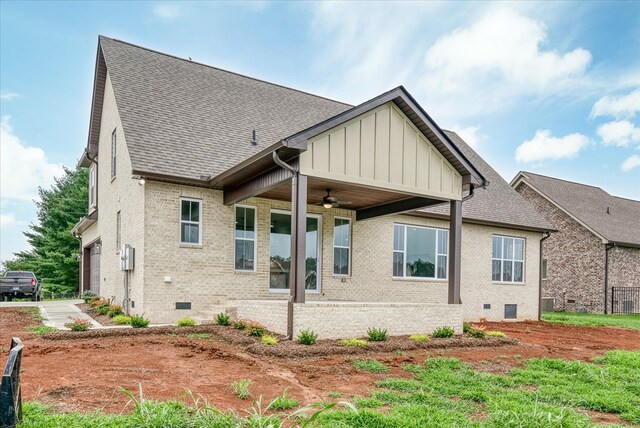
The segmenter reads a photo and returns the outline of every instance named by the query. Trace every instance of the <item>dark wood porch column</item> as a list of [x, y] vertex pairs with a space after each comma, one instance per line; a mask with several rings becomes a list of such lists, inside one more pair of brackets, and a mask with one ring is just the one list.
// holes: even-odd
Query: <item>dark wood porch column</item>
[[290, 288], [293, 303], [305, 303], [305, 297], [306, 257], [306, 238], [307, 194], [307, 176], [296, 173], [292, 179], [291, 223], [291, 250], [290, 273]]
[[461, 241], [462, 219], [462, 201], [453, 199], [450, 203], [450, 216], [449, 239], [449, 252], [448, 256], [449, 260], [448, 285], [448, 304], [461, 304], [460, 293], [461, 257]]

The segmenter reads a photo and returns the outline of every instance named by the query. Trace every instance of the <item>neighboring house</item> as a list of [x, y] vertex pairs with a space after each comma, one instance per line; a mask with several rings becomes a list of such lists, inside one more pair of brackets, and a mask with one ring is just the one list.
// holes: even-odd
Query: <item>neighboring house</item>
[[[442, 131], [403, 87], [396, 88], [356, 107], [106, 38], [99, 38], [88, 145], [79, 164], [90, 169], [90, 203], [88, 214], [73, 229], [82, 238], [82, 287], [121, 302], [131, 313], [142, 313], [155, 322], [172, 322], [184, 316], [210, 320], [222, 310], [262, 322], [272, 330], [292, 334], [309, 327], [324, 337], [362, 335], [369, 326], [385, 327], [394, 335], [429, 330], [448, 324], [461, 331], [463, 319], [534, 319], [538, 317], [539, 281], [539, 241], [551, 226], [457, 135]], [[120, 270], [125, 244], [136, 250], [127, 271]]]
[[542, 299], [553, 300], [554, 310], [585, 311], [603, 313], [640, 313], [640, 201], [632, 200], [613, 196], [600, 188], [521, 171], [510, 183], [557, 231], [543, 241], [542, 260]]

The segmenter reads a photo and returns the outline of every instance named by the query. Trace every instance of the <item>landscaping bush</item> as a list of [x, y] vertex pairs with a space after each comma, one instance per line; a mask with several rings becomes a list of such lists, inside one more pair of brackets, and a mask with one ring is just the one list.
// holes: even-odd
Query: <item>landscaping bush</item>
[[305, 345], [312, 345], [316, 344], [317, 339], [318, 335], [314, 332], [311, 330], [301, 330], [297, 338], [298, 343]]
[[350, 338], [352, 339], [344, 339], [340, 340], [340, 343], [345, 346], [349, 346], [360, 347], [365, 346], [367, 345], [367, 341], [360, 339]]
[[473, 329], [468, 332], [469, 337], [470, 336], [476, 338], [485, 338], [486, 334], [483, 330], [477, 329]]
[[463, 324], [463, 333], [467, 334], [468, 333], [472, 330], [473, 330], [473, 326], [471, 323], [465, 322]]
[[234, 329], [243, 330], [246, 328], [246, 325], [244, 321], [240, 320], [237, 320], [232, 322], [232, 326]]
[[263, 344], [270, 345], [275, 345], [278, 343], [278, 339], [276, 337], [269, 335], [264, 335], [261, 337], [261, 341]]
[[414, 334], [409, 336], [410, 339], [417, 342], [425, 342], [429, 340], [429, 336], [425, 334]]
[[227, 326], [230, 324], [230, 316], [224, 313], [219, 313], [216, 317], [216, 322], [218, 325]]
[[354, 360], [352, 363], [357, 370], [373, 372], [379, 373], [389, 371], [388, 367], [382, 363], [376, 360], [368, 359], [363, 359], [361, 360]]
[[131, 326], [135, 328], [145, 328], [149, 326], [150, 321], [142, 316], [138, 315], [134, 315], [130, 317], [131, 321]]
[[451, 327], [445, 326], [441, 326], [443, 327], [439, 327], [433, 332], [432, 336], [435, 338], [449, 338], [454, 336], [455, 332], [455, 330]]
[[260, 337], [264, 335], [265, 329], [262, 325], [256, 322], [252, 322], [246, 324], [247, 335], [256, 337]]
[[90, 304], [90, 306], [95, 308], [99, 306], [107, 305], [108, 306], [110, 304], [108, 300], [103, 298], [97, 298], [99, 299], [92, 300]]
[[113, 317], [114, 324], [115, 323], [119, 325], [130, 325], [131, 323], [131, 317], [124, 315], [117, 315]]
[[242, 379], [231, 383], [230, 385], [234, 392], [236, 396], [237, 396], [241, 399], [248, 399], [251, 395], [249, 389], [251, 383], [251, 379]]
[[299, 405], [299, 401], [295, 399], [288, 396], [288, 390], [286, 387], [283, 391], [282, 395], [277, 397], [267, 406], [266, 410], [286, 410], [294, 408]]
[[177, 326], [182, 327], [191, 327], [196, 325], [196, 321], [191, 318], [187, 317], [183, 318], [182, 318], [177, 321]]
[[85, 319], [69, 317], [71, 321], [71, 322], [64, 325], [70, 329], [70, 330], [75, 332], [84, 331], [88, 331], [91, 325], [91, 321]]
[[367, 331], [367, 335], [370, 341], [386, 341], [388, 337], [387, 329], [369, 328]]
[[98, 315], [107, 315], [110, 309], [110, 305], [107, 303], [108, 304], [103, 304], [95, 308], [95, 313]]
[[98, 299], [99, 298], [96, 294], [89, 290], [85, 290], [80, 297], [82, 299], [86, 302], [84, 303], [90, 303], [93, 301]]
[[119, 315], [123, 315], [124, 314], [122, 306], [117, 304], [115, 305], [111, 305], [108, 310], [107, 315], [112, 318]]
[[506, 334], [500, 331], [490, 331], [486, 332], [487, 337], [488, 336], [495, 337], [506, 337]]

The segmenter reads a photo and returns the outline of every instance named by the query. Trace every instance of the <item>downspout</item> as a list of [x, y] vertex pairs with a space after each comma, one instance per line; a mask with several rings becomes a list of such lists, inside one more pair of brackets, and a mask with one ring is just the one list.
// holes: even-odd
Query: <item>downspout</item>
[[[287, 335], [284, 340], [293, 340], [293, 325], [294, 299], [295, 287], [291, 287], [290, 294], [287, 305]], [[275, 164], [289, 171], [293, 175], [292, 179], [295, 181], [298, 177], [299, 171], [294, 168], [290, 165], [282, 160], [278, 155], [277, 150], [272, 151], [272, 157]], [[291, 271], [291, 265], [290, 268]]]
[[543, 252], [543, 242], [550, 237], [551, 233], [549, 232], [544, 232], [544, 235], [541, 239], [539, 243], [539, 295], [538, 316], [538, 320], [541, 320], [542, 292], [542, 274]]
[[[608, 314], [608, 275], [609, 255], [609, 251], [616, 245], [609, 243], [605, 245], [605, 268], [604, 291], [604, 314]], [[613, 305], [613, 300], [612, 302], [612, 307]], [[612, 313], [613, 311], [613, 306], [612, 308]]]

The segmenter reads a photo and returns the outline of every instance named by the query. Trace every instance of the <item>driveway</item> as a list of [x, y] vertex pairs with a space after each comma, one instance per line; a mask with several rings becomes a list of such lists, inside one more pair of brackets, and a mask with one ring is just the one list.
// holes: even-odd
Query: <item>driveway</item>
[[75, 304], [83, 303], [83, 300], [75, 300], [44, 301], [36, 302], [27, 301], [23, 302], [0, 302], [0, 308], [17, 307], [39, 307], [43, 319], [43, 324], [54, 327], [58, 329], [67, 330], [64, 325], [70, 321], [68, 317], [78, 318], [90, 321], [93, 329], [103, 327], [93, 319], [81, 311]]

